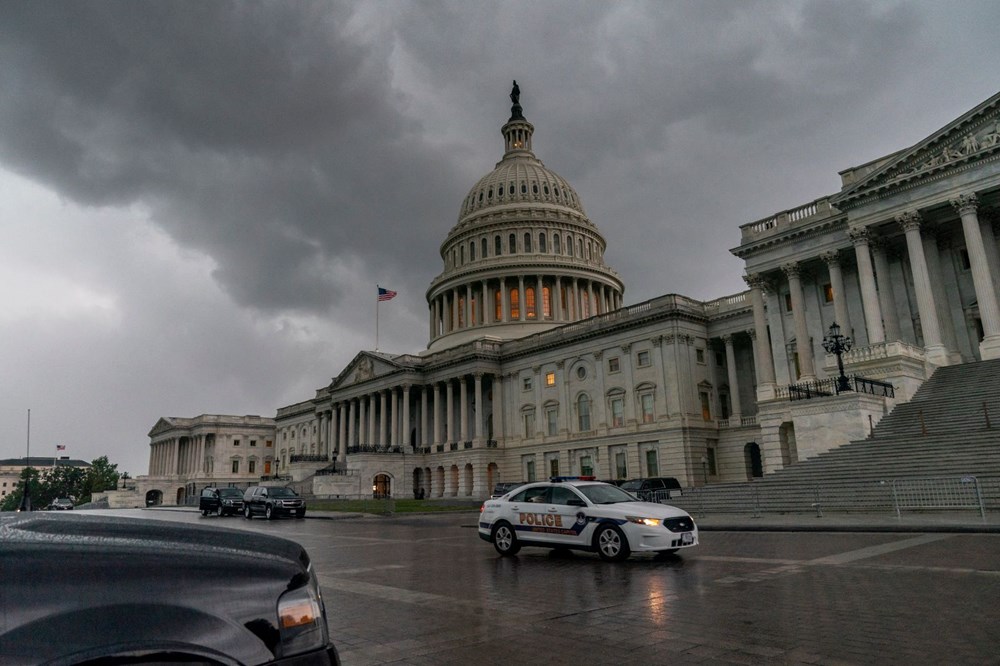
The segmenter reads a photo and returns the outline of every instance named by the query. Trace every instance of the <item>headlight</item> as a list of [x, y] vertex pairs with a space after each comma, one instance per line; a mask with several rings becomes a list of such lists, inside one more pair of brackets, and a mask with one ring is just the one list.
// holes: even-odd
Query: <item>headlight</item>
[[662, 521], [659, 519], [642, 517], [632, 516], [626, 516], [627, 520], [632, 523], [639, 524], [647, 526], [655, 527], [660, 525]]
[[325, 611], [317, 582], [310, 569], [309, 582], [304, 586], [287, 592], [280, 597], [277, 608], [279, 629], [281, 644], [281, 656], [287, 656], [325, 647], [329, 641], [327, 631]]
[[223, 505], [228, 506], [232, 506], [232, 500], [224, 500], [223, 503]]

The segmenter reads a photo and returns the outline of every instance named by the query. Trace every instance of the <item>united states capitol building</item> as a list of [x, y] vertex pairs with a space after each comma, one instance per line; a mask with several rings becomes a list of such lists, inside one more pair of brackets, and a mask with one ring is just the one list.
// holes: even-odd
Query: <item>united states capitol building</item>
[[[907, 401], [936, 367], [1000, 357], [1000, 255], [996, 235], [1000, 197], [1000, 93], [899, 152], [841, 171], [841, 191], [739, 226], [739, 244], [730, 251], [745, 262], [747, 290], [705, 302], [673, 294], [626, 306], [622, 277], [605, 262], [606, 237], [571, 184], [543, 164], [532, 148], [534, 127], [526, 118], [515, 86], [510, 118], [502, 127], [502, 158], [459, 203], [458, 220], [441, 245], [442, 270], [426, 289], [428, 348], [408, 355], [363, 350], [325, 386], [296, 404], [280, 406], [273, 417], [209, 415], [160, 419], [150, 431], [150, 473], [135, 482], [148, 503], [183, 503], [208, 484], [247, 486], [266, 477], [318, 496], [485, 497], [497, 481], [533, 480], [559, 474], [591, 474], [603, 479], [672, 475], [685, 486], [751, 480], [865, 436], [898, 403]], [[853, 344], [842, 356], [843, 379], [831, 347], [834, 322]]]

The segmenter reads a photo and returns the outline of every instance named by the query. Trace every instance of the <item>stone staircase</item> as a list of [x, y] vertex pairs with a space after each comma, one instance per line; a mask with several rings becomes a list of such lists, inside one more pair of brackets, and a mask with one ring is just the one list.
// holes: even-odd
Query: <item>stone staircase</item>
[[685, 490], [683, 496], [669, 501], [696, 514], [721, 513], [776, 513], [838, 511], [894, 511], [898, 505], [926, 510], [967, 509], [981, 497], [987, 509], [1000, 509], [1000, 359], [940, 368], [923, 384], [910, 401], [899, 405], [881, 420], [870, 438], [853, 442], [747, 483], [714, 484]]

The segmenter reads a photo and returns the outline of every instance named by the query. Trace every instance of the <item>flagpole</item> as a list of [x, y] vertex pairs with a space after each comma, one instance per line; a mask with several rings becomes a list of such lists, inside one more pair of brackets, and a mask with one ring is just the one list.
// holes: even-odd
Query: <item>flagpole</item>
[[381, 286], [377, 285], [377, 289], [376, 308], [376, 326], [375, 347], [375, 351], [378, 351], [379, 337], [379, 301], [380, 303], [379, 292], [380, 287]]

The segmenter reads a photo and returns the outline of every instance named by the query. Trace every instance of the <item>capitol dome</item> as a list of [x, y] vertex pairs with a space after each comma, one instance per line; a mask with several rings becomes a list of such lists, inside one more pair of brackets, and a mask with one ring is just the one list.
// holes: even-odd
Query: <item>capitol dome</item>
[[566, 180], [548, 168], [532, 153], [533, 126], [524, 118], [519, 101], [520, 92], [515, 81], [511, 96], [511, 117], [501, 130], [505, 144], [504, 156], [491, 172], [479, 179], [462, 202], [458, 220], [440, 248], [445, 270], [433, 281], [427, 293], [430, 316], [430, 350], [439, 350], [485, 336], [510, 340], [620, 308], [624, 286], [619, 276], [604, 263], [605, 240], [586, 214], [577, 194]]

